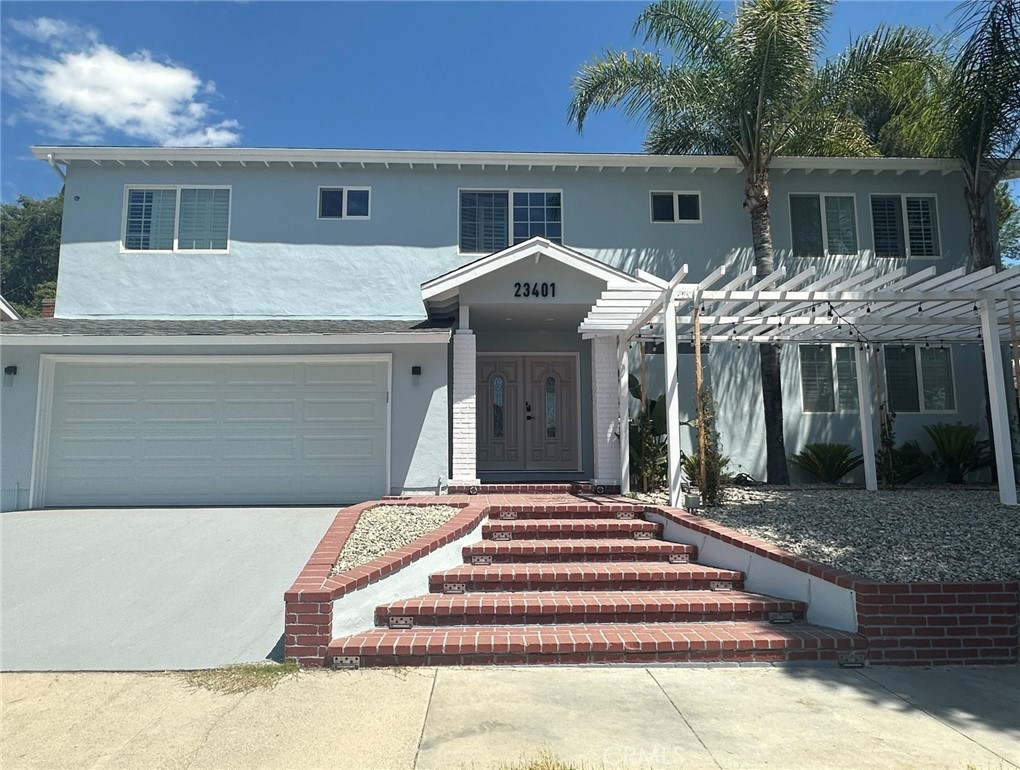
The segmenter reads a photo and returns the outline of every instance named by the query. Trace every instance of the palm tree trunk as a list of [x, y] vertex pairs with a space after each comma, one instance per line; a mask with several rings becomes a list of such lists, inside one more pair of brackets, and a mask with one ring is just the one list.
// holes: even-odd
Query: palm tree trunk
[[981, 182], [968, 182], [963, 190], [968, 211], [969, 233], [969, 246], [971, 257], [971, 266], [973, 270], [979, 270], [999, 263], [996, 257], [987, 214], [987, 205], [988, 197], [987, 192], [981, 191]]
[[[780, 348], [770, 343], [762, 343], [759, 347], [766, 445], [766, 479], [768, 484], [789, 485], [789, 477], [784, 438], [783, 396], [780, 363]], [[769, 209], [769, 187], [767, 170], [748, 169], [745, 185], [745, 206], [750, 212], [755, 265], [759, 278], [774, 272], [775, 268]]]

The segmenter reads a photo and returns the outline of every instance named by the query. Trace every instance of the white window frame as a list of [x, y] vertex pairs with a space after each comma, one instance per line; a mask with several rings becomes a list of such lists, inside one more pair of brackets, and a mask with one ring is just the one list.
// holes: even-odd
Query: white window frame
[[[651, 190], [649, 193], [649, 220], [651, 224], [659, 225], [680, 224], [699, 224], [703, 223], [703, 219], [702, 196], [700, 191], [688, 190]], [[654, 219], [654, 206], [653, 197], [656, 195], [669, 195], [673, 196], [673, 203], [674, 219], [670, 221]], [[679, 209], [676, 199], [677, 195], [697, 196], [699, 217], [696, 219], [678, 219]]]
[[[819, 197], [822, 243], [822, 253], [821, 257], [799, 256], [793, 258], [802, 259], [857, 257], [861, 254], [860, 221], [855, 193], [833, 192], [791, 191], [788, 195], [787, 201], [790, 229], [791, 256], [792, 256], [794, 237], [794, 227], [792, 213], [792, 198], [796, 196], [805, 197]], [[826, 198], [849, 198], [853, 201], [854, 215], [854, 234], [857, 245], [857, 253], [834, 253], [829, 250], [825, 203]]]
[[[120, 254], [229, 254], [231, 243], [232, 212], [234, 199], [231, 185], [175, 184], [125, 184], [123, 193], [122, 220], [120, 234]], [[229, 193], [229, 198], [227, 222], [227, 247], [223, 249], [178, 249], [178, 238], [180, 219], [181, 189], [226, 189]], [[176, 189], [174, 224], [173, 245], [172, 249], [126, 249], [126, 231], [128, 219], [129, 196], [131, 190], [165, 190]]]
[[457, 212], [456, 231], [457, 255], [478, 256], [483, 256], [494, 252], [482, 252], [462, 251], [460, 242], [461, 226], [461, 193], [506, 193], [508, 197], [507, 216], [508, 214], [507, 230], [508, 242], [504, 249], [514, 245], [513, 226], [513, 197], [514, 193], [558, 193], [560, 197], [560, 206], [561, 216], [560, 223], [561, 229], [560, 244], [565, 245], [565, 199], [562, 188], [504, 188], [496, 186], [487, 187], [472, 187], [458, 188], [456, 195], [456, 208]]
[[[920, 260], [924, 261], [943, 259], [944, 243], [941, 230], [941, 207], [938, 195], [934, 193], [923, 193], [871, 192], [869, 196], [869, 203], [868, 214], [871, 221], [872, 249], [876, 259], [897, 259]], [[901, 224], [906, 255], [893, 257], [878, 257], [875, 245], [875, 239], [872, 203], [873, 197], [899, 197], [901, 201]], [[939, 254], [931, 256], [914, 256], [911, 251], [909, 236], [907, 207], [906, 203], [908, 198], [929, 198], [935, 200], [935, 230], [939, 248]]]
[[[372, 188], [368, 186], [335, 184], [336, 185], [319, 185], [317, 188], [315, 205], [316, 217], [318, 221], [366, 221], [371, 219], [372, 205]], [[342, 217], [321, 217], [321, 195], [324, 190], [331, 191], [342, 191]], [[349, 191], [363, 191], [368, 193], [368, 214], [364, 216], [353, 216], [348, 214], [348, 195]]]
[[958, 400], [958, 392], [955, 374], [955, 362], [952, 346], [939, 346], [939, 349], [947, 350], [949, 355], [949, 367], [954, 399], [954, 408], [950, 410], [942, 410], [926, 409], [924, 401], [924, 384], [920, 351], [924, 348], [923, 344], [912, 343], [905, 345], [897, 343], [888, 343], [883, 346], [883, 376], [887, 402], [891, 393], [888, 381], [888, 370], [885, 364], [885, 348], [906, 347], [912, 348], [914, 352], [916, 379], [918, 394], [919, 412], [897, 412], [889, 402], [889, 409], [899, 414], [943, 414], [950, 415], [959, 413]]
[[[860, 405], [855, 409], [842, 408], [839, 396], [839, 381], [836, 352], [837, 348], [846, 348], [853, 349], [854, 345], [831, 343], [799, 343], [797, 347], [798, 359], [798, 380], [801, 403], [801, 411], [806, 414], [858, 414], [860, 410]], [[834, 409], [830, 411], [808, 409], [804, 401], [803, 378], [803, 372], [800, 355], [801, 347], [828, 347], [830, 354], [830, 363], [832, 376], [833, 398]], [[856, 394], [857, 380], [854, 384]]]

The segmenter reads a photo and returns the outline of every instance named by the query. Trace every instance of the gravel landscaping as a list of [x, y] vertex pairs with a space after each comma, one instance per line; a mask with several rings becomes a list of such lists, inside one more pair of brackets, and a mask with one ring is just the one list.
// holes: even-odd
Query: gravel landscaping
[[702, 516], [802, 556], [876, 580], [888, 582], [1014, 580], [1020, 578], [1020, 510], [1000, 505], [997, 492], [987, 488], [933, 487], [870, 492], [858, 488], [812, 486], [799, 488], [727, 487], [722, 504], [699, 512]]
[[380, 505], [364, 511], [331, 571], [332, 576], [366, 563], [408, 544], [446, 523], [462, 509], [443, 505], [421, 506], [395, 505]]

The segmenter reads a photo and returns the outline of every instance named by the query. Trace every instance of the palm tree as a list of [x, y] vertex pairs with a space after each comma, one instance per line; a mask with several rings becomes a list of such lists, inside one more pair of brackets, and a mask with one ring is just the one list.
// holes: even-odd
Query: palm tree
[[[833, 0], [741, 0], [733, 17], [723, 14], [716, 3], [699, 0], [661, 0], [647, 7], [636, 21], [635, 32], [647, 43], [669, 47], [668, 59], [656, 51], [608, 52], [582, 65], [573, 80], [568, 119], [581, 131], [588, 114], [620, 106], [629, 117], [643, 119], [648, 127], [645, 146], [649, 152], [671, 154], [725, 154], [737, 157], [744, 170], [744, 206], [750, 213], [754, 260], [760, 276], [775, 271], [769, 209], [769, 172], [772, 160], [779, 155], [878, 155], [860, 119], [851, 115], [847, 105], [876, 88], [892, 69], [906, 62], [923, 60], [932, 43], [928, 33], [904, 28], [882, 29], [859, 40], [841, 56], [818, 66]], [[767, 481], [773, 484], [789, 484], [783, 433], [783, 411], [779, 349], [763, 343], [760, 354], [767, 455]]]

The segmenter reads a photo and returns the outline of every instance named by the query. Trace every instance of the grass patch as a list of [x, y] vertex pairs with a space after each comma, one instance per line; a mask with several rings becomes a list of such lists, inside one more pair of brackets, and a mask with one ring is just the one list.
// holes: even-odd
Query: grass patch
[[188, 685], [220, 693], [246, 693], [258, 690], [269, 690], [274, 688], [283, 680], [297, 675], [300, 666], [292, 660], [281, 663], [257, 663], [233, 665], [220, 668], [187, 672], [183, 675]]
[[498, 766], [498, 770], [587, 770], [583, 766], [570, 763], [563, 762], [555, 758], [551, 753], [546, 750], [542, 750], [537, 756], [531, 759], [525, 759], [513, 764], [502, 764]]

